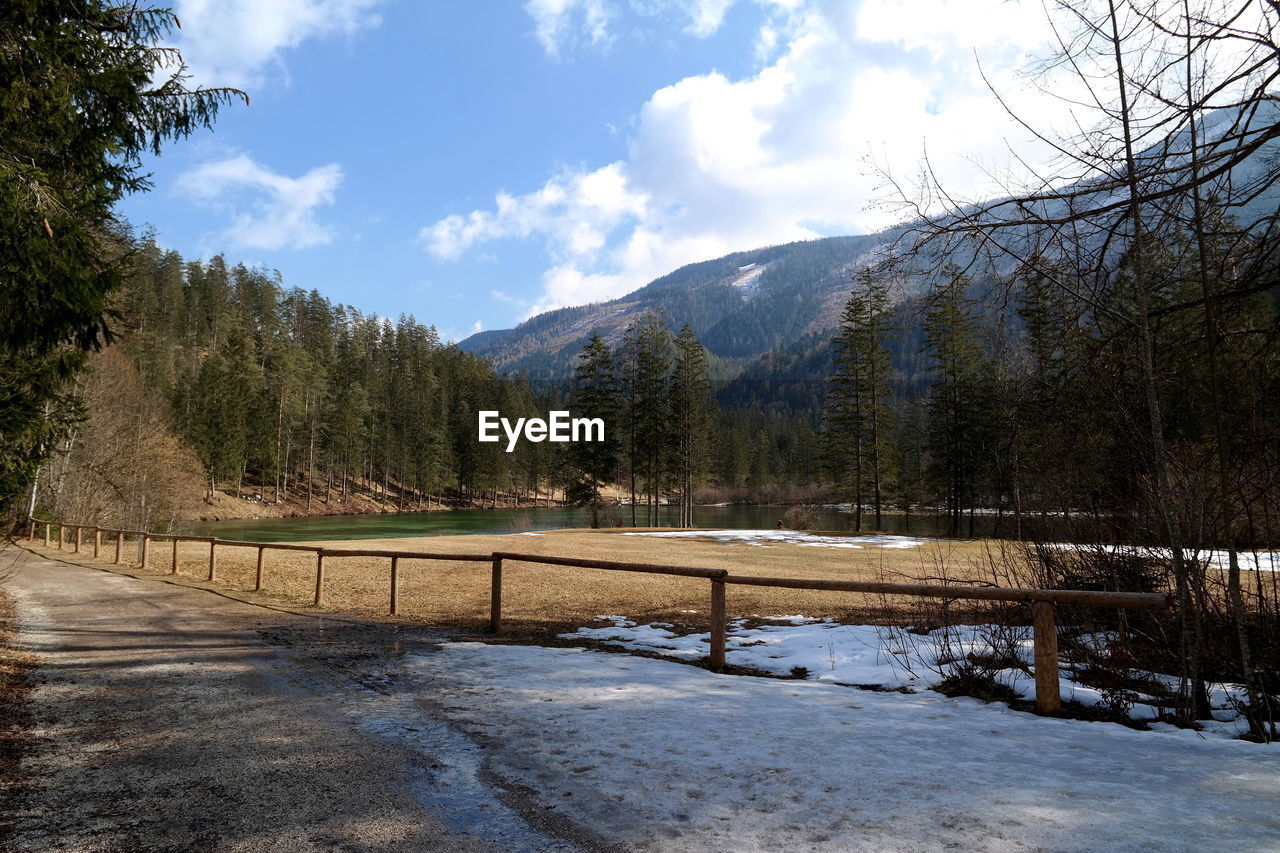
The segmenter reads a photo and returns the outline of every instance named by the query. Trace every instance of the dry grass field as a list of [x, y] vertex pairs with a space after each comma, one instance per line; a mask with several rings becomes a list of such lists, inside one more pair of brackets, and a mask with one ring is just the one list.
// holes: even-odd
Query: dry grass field
[[[778, 543], [758, 545], [623, 535], [615, 530], [561, 530], [535, 534], [477, 535], [304, 543], [312, 547], [484, 554], [498, 551], [709, 568], [756, 576], [908, 582], [992, 582], [991, 559], [999, 556], [1002, 542], [934, 540], [914, 548], [837, 548]], [[708, 580], [506, 561], [504, 565], [503, 604], [504, 634], [513, 639], [545, 640], [588, 623], [597, 615], [618, 615], [641, 622], [664, 621], [705, 631], [710, 598]], [[479, 631], [487, 624], [490, 586], [490, 563], [401, 559], [398, 620]], [[727, 607], [730, 618], [802, 615], [863, 622], [900, 621], [917, 613], [918, 600], [900, 597], [729, 585]], [[390, 559], [369, 557], [327, 558], [325, 562], [325, 609], [382, 619], [388, 613]], [[262, 598], [292, 607], [312, 607], [316, 559], [312, 553], [267, 550]], [[220, 545], [217, 550], [218, 586], [252, 593], [257, 549]], [[178, 547], [178, 575], [198, 582], [207, 576], [209, 545], [185, 542]], [[173, 557], [170, 542], [151, 542], [149, 573], [167, 574]], [[114, 556], [114, 541], [104, 541], [98, 563], [109, 563]], [[125, 561], [138, 565], [138, 546], [133, 541], [124, 546]], [[95, 562], [88, 542], [78, 555], [66, 555], [77, 562]]]

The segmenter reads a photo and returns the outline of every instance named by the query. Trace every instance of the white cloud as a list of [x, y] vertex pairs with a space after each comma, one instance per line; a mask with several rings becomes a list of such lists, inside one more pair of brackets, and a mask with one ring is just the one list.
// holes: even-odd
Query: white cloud
[[430, 253], [442, 260], [455, 260], [476, 243], [500, 238], [544, 236], [557, 253], [572, 257], [590, 257], [603, 247], [607, 234], [627, 220], [643, 216], [647, 198], [628, 187], [619, 162], [589, 172], [580, 171], [551, 178], [539, 189], [521, 197], [499, 191], [492, 211], [475, 210], [466, 216], [450, 215], [422, 229], [420, 237]]
[[283, 68], [282, 53], [306, 40], [353, 33], [362, 28], [378, 25], [379, 19], [373, 10], [383, 0], [178, 0], [174, 8], [183, 26], [175, 35], [175, 41], [199, 84], [246, 88], [261, 82], [268, 67]]
[[459, 342], [471, 336], [479, 333], [485, 330], [482, 321], [476, 321], [464, 331], [460, 331], [455, 328], [437, 328], [437, 333], [442, 341], [446, 344], [451, 344]]
[[687, 30], [693, 34], [702, 37], [709, 36], [719, 29], [729, 8], [734, 4], [734, 0], [697, 0], [689, 5], [688, 12], [690, 20]]
[[597, 47], [607, 46], [611, 38], [608, 31], [609, 14], [605, 0], [526, 0], [525, 9], [534, 21], [536, 35], [545, 52], [552, 56], [558, 56], [564, 43], [575, 41], [579, 30], [583, 31], [591, 45]]
[[320, 166], [296, 178], [278, 174], [242, 154], [220, 160], [207, 162], [178, 176], [176, 190], [199, 203], [231, 216], [232, 224], [218, 236], [231, 247], [265, 249], [299, 249], [330, 242], [334, 233], [315, 219], [317, 208], [331, 205], [344, 175], [338, 163]]
[[[565, 171], [525, 194], [498, 192], [493, 207], [450, 215], [422, 229], [423, 244], [438, 259], [455, 259], [488, 240], [530, 238], [543, 241], [549, 263], [542, 275], [542, 294], [530, 312], [616, 297], [684, 264], [748, 248], [837, 233], [865, 233], [891, 224], [892, 214], [869, 203], [885, 194], [883, 172], [915, 174], [928, 141], [931, 166], [946, 185], [961, 194], [981, 195], [990, 184], [989, 168], [1007, 161], [1007, 144], [1027, 153], [1025, 133], [1010, 121], [985, 86], [973, 57], [978, 48], [986, 71], [1019, 110], [1041, 120], [1047, 108], [1024, 98], [1018, 72], [1027, 52], [1043, 44], [1049, 31], [1018, 5], [994, 0], [925, 0], [922, 8], [902, 0], [868, 0], [860, 5], [834, 0], [755, 0], [763, 10], [756, 40], [741, 47], [762, 64], [756, 72], [735, 79], [714, 71], [691, 76], [655, 91], [640, 108], [631, 127], [627, 157], [604, 167]], [[690, 32], [701, 35], [720, 26], [730, 0], [700, 0], [680, 6]], [[665, 0], [650, 0], [646, 10], [671, 7]]]
[[[534, 22], [536, 35], [545, 52], [552, 57], [560, 57], [566, 48], [585, 41], [593, 48], [606, 49], [614, 43], [611, 27], [619, 18], [628, 13], [641, 23], [628, 29], [641, 33], [655, 22], [676, 18], [684, 32], [699, 38], [708, 37], [719, 30], [728, 12], [740, 0], [585, 0], [526, 0], [525, 9]], [[775, 12], [787, 13], [803, 5], [804, 0], [751, 0], [754, 4]]]
[[528, 308], [529, 304], [527, 300], [511, 295], [500, 289], [490, 289], [489, 294], [492, 299], [522, 308]]
[[942, 58], [957, 51], [988, 51], [994, 48], [1030, 51], [1052, 35], [1041, 4], [1021, 3], [958, 2], [954, 0], [863, 0], [856, 13], [857, 36], [868, 41], [895, 42], [909, 49], [926, 48], [935, 58]]

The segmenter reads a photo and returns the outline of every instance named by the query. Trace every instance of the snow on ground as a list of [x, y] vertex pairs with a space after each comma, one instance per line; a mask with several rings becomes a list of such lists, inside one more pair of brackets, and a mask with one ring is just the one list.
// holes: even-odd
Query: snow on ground
[[924, 544], [930, 540], [921, 538], [891, 535], [826, 536], [790, 530], [773, 529], [769, 530], [684, 530], [653, 532], [628, 532], [621, 535], [677, 539], [709, 539], [729, 544], [742, 543], [753, 545], [792, 544], [819, 547], [854, 548], [874, 547], [889, 548], [913, 548]]
[[[1280, 571], [1280, 553], [1272, 552], [1242, 552], [1238, 554], [1238, 566], [1243, 570], [1271, 572]], [[1213, 551], [1199, 556], [1201, 562], [1208, 562], [1211, 566], [1225, 571], [1229, 569], [1229, 554], [1225, 551]]]
[[949, 848], [996, 850], [1277, 850], [1280, 833], [1275, 793], [1280, 787], [1280, 749], [1238, 741], [1204, 738], [1191, 731], [1141, 732], [1110, 724], [1043, 718], [970, 699], [862, 691], [828, 683], [723, 675], [664, 661], [578, 649], [451, 643], [412, 662], [428, 695], [449, 695], [454, 723], [490, 745], [490, 766], [500, 777], [535, 790], [544, 803], [620, 849], [645, 851], [926, 850]]
[[[1064, 550], [1081, 551], [1094, 551], [1101, 548], [1105, 553], [1116, 553], [1149, 557], [1168, 560], [1171, 556], [1171, 549], [1151, 546], [1115, 545], [1051, 544], [1046, 547]], [[1275, 572], [1280, 571], [1280, 553], [1266, 552], [1240, 551], [1238, 555], [1238, 563], [1241, 570], [1250, 571]], [[1194, 559], [1207, 566], [1225, 571], [1229, 569], [1229, 556], [1227, 551], [1201, 551], [1185, 550], [1185, 559]]]
[[[1024, 662], [1027, 669], [1011, 667], [999, 670], [994, 676], [1024, 699], [1035, 699], [1035, 682], [1030, 670], [1035, 657], [1030, 627], [957, 626], [925, 633], [881, 626], [851, 625], [800, 616], [777, 616], [762, 624], [742, 619], [731, 619], [726, 644], [726, 662], [778, 675], [796, 675], [801, 667], [810, 679], [848, 685], [874, 685], [925, 691], [943, 679], [947, 662], [1008, 650]], [[569, 639], [586, 639], [631, 650], [642, 650], [681, 660], [696, 660], [708, 656], [710, 633], [677, 635], [667, 623], [640, 625], [616, 615], [596, 617], [597, 625], [559, 636]], [[1216, 719], [1201, 721], [1207, 734], [1234, 739], [1247, 731], [1247, 725], [1234, 709], [1233, 698], [1240, 699], [1241, 687], [1214, 685], [1210, 696]], [[1060, 692], [1063, 699], [1091, 707], [1106, 703], [1110, 698], [1100, 690], [1075, 682], [1068, 662], [1061, 663]], [[1152, 720], [1168, 709], [1150, 694], [1129, 692], [1131, 719]], [[1153, 676], [1157, 680], [1176, 689], [1177, 679], [1171, 676]], [[998, 649], [992, 649], [991, 636], [1002, 638]]]

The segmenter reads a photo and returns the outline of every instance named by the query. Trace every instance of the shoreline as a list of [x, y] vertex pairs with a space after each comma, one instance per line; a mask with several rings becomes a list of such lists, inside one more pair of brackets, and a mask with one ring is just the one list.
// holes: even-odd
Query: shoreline
[[468, 505], [456, 500], [440, 502], [432, 501], [405, 508], [392, 501], [383, 501], [356, 494], [330, 501], [313, 498], [309, 508], [305, 495], [300, 498], [291, 495], [278, 503], [262, 501], [218, 491], [211, 500], [205, 497], [200, 503], [200, 510], [183, 520], [192, 523], [286, 519], [357, 517], [402, 514], [424, 514], [470, 510], [501, 509], [526, 509], [567, 508], [567, 504], [557, 499], [540, 498], [536, 501], [500, 499], [498, 507], [493, 507], [490, 501], [473, 501]]

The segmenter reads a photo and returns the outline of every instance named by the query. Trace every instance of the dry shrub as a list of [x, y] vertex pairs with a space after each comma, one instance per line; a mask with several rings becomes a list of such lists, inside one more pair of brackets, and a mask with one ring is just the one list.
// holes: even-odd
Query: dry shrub
[[110, 348], [93, 357], [89, 369], [78, 379], [77, 388], [89, 416], [54, 454], [40, 478], [39, 506], [56, 518], [89, 525], [165, 531], [172, 529], [176, 521], [196, 514], [202, 489], [201, 466], [194, 454], [170, 431], [166, 405], [159, 393], [145, 387], [141, 377], [126, 355], [117, 348]]
[[807, 504], [790, 507], [784, 514], [781, 522], [784, 527], [798, 531], [806, 531], [815, 529], [821, 516], [822, 510], [821, 505]]
[[811, 503], [822, 504], [836, 500], [836, 494], [831, 486], [810, 484], [798, 485], [770, 483], [753, 486], [731, 486], [710, 484], [695, 491], [695, 503], [701, 505], [730, 504], [765, 504], [774, 505]]

